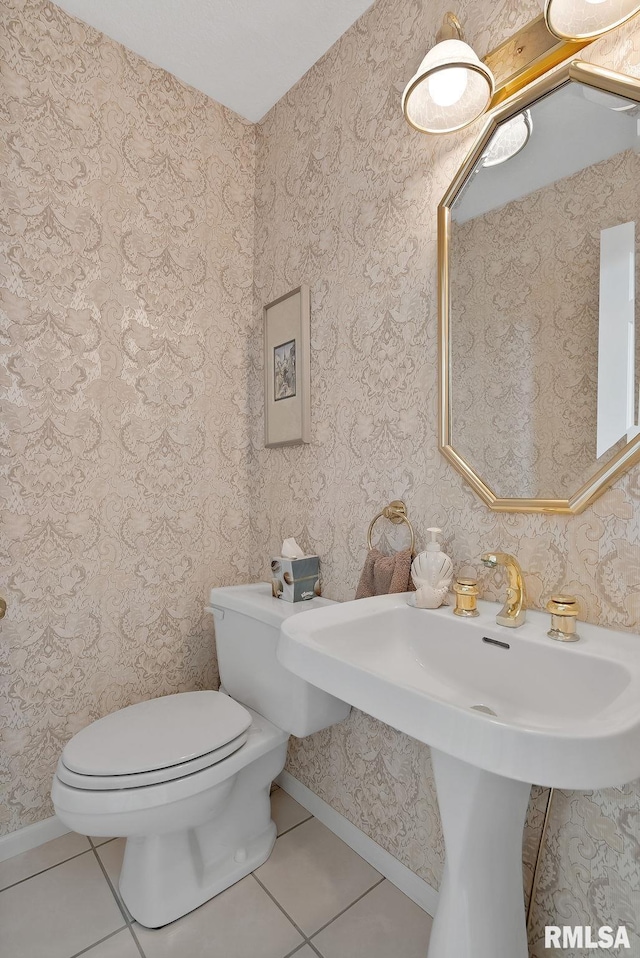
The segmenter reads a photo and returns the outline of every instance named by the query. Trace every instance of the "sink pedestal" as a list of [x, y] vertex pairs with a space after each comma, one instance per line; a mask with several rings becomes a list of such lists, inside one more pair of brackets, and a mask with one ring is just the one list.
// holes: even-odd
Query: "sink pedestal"
[[528, 954], [523, 890], [522, 851], [523, 831], [531, 785], [492, 774], [432, 748], [431, 753], [446, 850], [446, 862], [428, 952], [428, 958], [527, 958]]

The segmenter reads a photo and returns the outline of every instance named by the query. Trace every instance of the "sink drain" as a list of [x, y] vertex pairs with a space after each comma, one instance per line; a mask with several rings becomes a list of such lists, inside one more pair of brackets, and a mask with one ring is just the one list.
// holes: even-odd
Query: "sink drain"
[[472, 710], [473, 709], [492, 716], [497, 717], [497, 713], [487, 706], [482, 704], [481, 704], [471, 706]]

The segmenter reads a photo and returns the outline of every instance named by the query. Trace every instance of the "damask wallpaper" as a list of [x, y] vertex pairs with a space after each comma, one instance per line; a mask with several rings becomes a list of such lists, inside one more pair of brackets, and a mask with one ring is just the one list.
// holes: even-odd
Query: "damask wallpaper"
[[[260, 484], [256, 491], [254, 533], [267, 555], [289, 534], [321, 556], [324, 594], [340, 600], [353, 598], [365, 554], [367, 525], [375, 513], [392, 498], [404, 498], [423, 548], [428, 525], [440, 526], [456, 568], [477, 572], [484, 596], [497, 599], [505, 588], [498, 576], [483, 569], [477, 557], [488, 548], [515, 552], [524, 568], [531, 606], [542, 607], [552, 591], [563, 588], [578, 595], [586, 619], [625, 629], [640, 630], [640, 470], [636, 468], [578, 517], [493, 514], [439, 454], [437, 439], [437, 297], [436, 207], [481, 126], [447, 137], [424, 137], [408, 128], [399, 106], [403, 87], [431, 43], [449, 4], [379, 0], [273, 109], [259, 126], [257, 143], [255, 309], [303, 282], [311, 284], [312, 443], [283, 450], [263, 449], [259, 349], [254, 350], [252, 435]], [[289, 771], [431, 884], [437, 885], [444, 857], [427, 749], [356, 711], [344, 724], [291, 745]], [[543, 950], [544, 924], [627, 924], [635, 958], [640, 958], [640, 783], [593, 793], [556, 793], [535, 904], [531, 937], [531, 957], [586, 958], [586, 954]], [[466, 34], [481, 55], [541, 12], [538, 0], [463, 0], [455, 7]], [[640, 76], [640, 21], [587, 49], [589, 57], [608, 67]], [[547, 792], [535, 789], [524, 847], [526, 880], [529, 886]]]
[[[640, 471], [636, 468], [579, 517], [491, 514], [438, 453], [435, 208], [478, 130], [433, 139], [414, 133], [398, 108], [403, 85], [432, 41], [448, 2], [379, 0], [255, 128], [41, 0], [2, 0], [3, 207], [6, 414], [2, 421], [9, 470], [2, 493], [4, 564], [11, 608], [3, 624], [3, 754], [11, 769], [2, 804], [5, 832], [49, 815], [48, 786], [62, 742], [90, 720], [138, 698], [215, 684], [212, 624], [202, 613], [208, 586], [268, 576], [268, 557], [289, 534], [321, 555], [325, 595], [352, 598], [364, 558], [367, 523], [389, 498], [405, 498], [422, 547], [427, 525], [441, 525], [457, 570], [474, 568], [488, 597], [498, 598], [504, 584], [478, 566], [478, 554], [490, 547], [516, 552], [525, 570], [530, 602], [540, 608], [552, 590], [563, 587], [578, 594], [586, 618], [624, 629], [640, 630]], [[427, 748], [357, 712], [343, 725], [291, 745], [289, 770], [433, 886], [437, 886], [444, 855]], [[533, 958], [541, 958], [544, 923], [628, 924], [635, 958], [640, 957], [640, 783], [593, 793], [557, 793], [531, 929]], [[261, 307], [304, 281], [312, 291], [312, 443], [299, 447], [264, 449], [262, 400]], [[539, 13], [538, 0], [460, 0], [458, 11], [468, 36], [482, 54]], [[640, 27], [636, 23], [586, 51], [597, 62], [640, 75]], [[526, 885], [530, 880], [547, 792], [534, 788], [524, 849]]]
[[[640, 222], [640, 199], [636, 187], [640, 177], [640, 154], [630, 149], [469, 221], [452, 224], [450, 253], [451, 269], [452, 444], [499, 497], [569, 498], [627, 443], [619, 440], [600, 460], [596, 459], [600, 251], [600, 230], [631, 221]], [[640, 232], [637, 238], [637, 286], [640, 290]], [[480, 419], [473, 412], [484, 407], [487, 414]]]
[[64, 741], [91, 720], [140, 699], [216, 684], [212, 621], [203, 612], [210, 586], [244, 579], [249, 556], [248, 339], [251, 325], [255, 132], [253, 126], [42, 0], [2, 0], [0, 4], [2, 164], [1, 230], [3, 390], [2, 440], [6, 466], [2, 486], [2, 580], [10, 607], [2, 625], [0, 828], [6, 832], [53, 814], [48, 795], [55, 765]]

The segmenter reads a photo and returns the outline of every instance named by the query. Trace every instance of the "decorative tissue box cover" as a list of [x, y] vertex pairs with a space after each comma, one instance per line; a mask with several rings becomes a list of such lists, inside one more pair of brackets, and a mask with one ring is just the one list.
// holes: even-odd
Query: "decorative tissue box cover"
[[316, 554], [295, 559], [283, 557], [275, 557], [271, 559], [272, 590], [275, 597], [291, 602], [305, 601], [321, 594], [319, 574], [320, 559]]

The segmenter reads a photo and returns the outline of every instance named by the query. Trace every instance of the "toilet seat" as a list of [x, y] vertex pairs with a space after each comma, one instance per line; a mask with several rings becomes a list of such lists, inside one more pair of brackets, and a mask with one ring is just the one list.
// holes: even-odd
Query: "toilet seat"
[[[169, 814], [174, 828], [176, 803], [184, 802], [188, 805], [208, 790], [226, 782], [232, 783], [235, 775], [249, 767], [263, 755], [273, 749], [284, 748], [286, 753], [287, 734], [278, 729], [257, 713], [249, 710], [252, 720], [245, 745], [224, 760], [193, 774], [139, 788], [89, 789], [83, 778], [80, 787], [69, 786], [60, 778], [61, 758], [54, 778], [52, 795], [57, 814], [70, 827], [84, 834], [114, 836], [119, 829], [122, 837], [130, 833], [122, 821], [143, 813], [145, 828], [156, 813]], [[136, 831], [144, 832], [138, 823]]]
[[84, 775], [68, 769], [61, 758], [57, 767], [57, 776], [62, 782], [75, 788], [94, 790], [98, 791], [135, 788], [172, 781], [193, 774], [216, 764], [238, 751], [246, 742], [249, 735], [248, 731], [221, 748], [189, 761], [172, 766], [143, 772], [108, 776]]
[[82, 730], [67, 744], [59, 761], [57, 773], [60, 780], [71, 787], [93, 790], [131, 789], [170, 781], [187, 776], [218, 763], [240, 749], [246, 742], [253, 717], [244, 707], [220, 692], [204, 691], [177, 694], [141, 702], [108, 715]]

